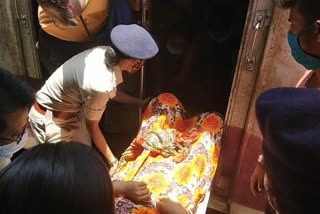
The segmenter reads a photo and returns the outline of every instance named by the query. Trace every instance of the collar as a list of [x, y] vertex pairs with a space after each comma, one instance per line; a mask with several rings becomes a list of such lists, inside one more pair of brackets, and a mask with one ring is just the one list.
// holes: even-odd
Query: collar
[[123, 82], [122, 72], [119, 65], [118, 65], [114, 67], [114, 72], [116, 80], [116, 85], [117, 85]]

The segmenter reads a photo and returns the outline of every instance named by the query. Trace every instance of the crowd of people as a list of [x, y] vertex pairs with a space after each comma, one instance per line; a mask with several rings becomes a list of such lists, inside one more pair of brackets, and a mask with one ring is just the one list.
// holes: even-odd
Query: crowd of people
[[[134, 73], [141, 69], [147, 59], [153, 58], [159, 51], [158, 45], [151, 34], [141, 26], [132, 23], [135, 1], [119, 0], [112, 1], [76, 0], [38, 0], [41, 30], [39, 40], [40, 59], [48, 74], [48, 80], [36, 94], [29, 85], [5, 69], [0, 68], [0, 212], [5, 214], [32, 213], [52, 213], [76, 213], [80, 214], [99, 213], [125, 214], [134, 213], [188, 214], [197, 212], [211, 186], [219, 161], [224, 117], [219, 113], [212, 111], [189, 116], [181, 103], [172, 93], [162, 93], [154, 98], [138, 99], [117, 90], [117, 85], [122, 82], [122, 72]], [[316, 210], [319, 188], [316, 182], [319, 178], [317, 173], [320, 156], [320, 145], [317, 140], [320, 130], [320, 124], [317, 110], [320, 106], [320, 55], [320, 2], [316, 0], [276, 0], [281, 7], [290, 9], [288, 40], [294, 59], [309, 70], [297, 84], [297, 88], [276, 88], [267, 90], [260, 95], [256, 102], [256, 115], [263, 138], [262, 148], [263, 152], [251, 177], [251, 190], [254, 195], [266, 190], [268, 197], [266, 213], [292, 214], [312, 213]], [[145, 108], [138, 133], [119, 160], [113, 154], [99, 127], [99, 122], [109, 99], [124, 103], [139, 105]], [[171, 31], [166, 45], [170, 54], [178, 55], [187, 49], [188, 39], [182, 36], [186, 31], [181, 25]], [[228, 38], [231, 28], [227, 27], [221, 32], [210, 32], [218, 42]], [[39, 145], [24, 150], [28, 136], [28, 126]], [[91, 148], [93, 142], [97, 149]]]

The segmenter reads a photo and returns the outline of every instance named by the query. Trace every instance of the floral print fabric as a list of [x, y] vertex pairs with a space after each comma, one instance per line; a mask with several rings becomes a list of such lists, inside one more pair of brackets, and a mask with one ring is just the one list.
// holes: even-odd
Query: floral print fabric
[[152, 201], [150, 204], [138, 205], [122, 197], [116, 198], [116, 214], [123, 214], [134, 213], [138, 214], [157, 213], [155, 203], [157, 198], [163, 196], [168, 196], [179, 201], [188, 210], [195, 211], [209, 189], [216, 170], [220, 153], [220, 145], [223, 121], [221, 117], [215, 113], [205, 113], [185, 120], [185, 111], [179, 100], [173, 94], [165, 93], [152, 100], [143, 114], [143, 119], [139, 133], [127, 150], [123, 153], [116, 171], [113, 176], [113, 180], [136, 181], [145, 181], [152, 195]]

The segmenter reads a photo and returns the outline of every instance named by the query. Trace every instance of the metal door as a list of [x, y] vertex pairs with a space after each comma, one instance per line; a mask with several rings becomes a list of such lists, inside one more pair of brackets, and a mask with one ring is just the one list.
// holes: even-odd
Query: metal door
[[[237, 177], [239, 174], [239, 170], [242, 166], [243, 160], [243, 155], [246, 151], [246, 146], [245, 141], [249, 116], [250, 110], [252, 104], [256, 86], [264, 55], [264, 51], [268, 36], [273, 12], [274, 4], [272, 0], [251, 0], [248, 9], [246, 23], [243, 32], [243, 36], [239, 53], [237, 65], [234, 76], [233, 84], [229, 99], [229, 103], [225, 120], [224, 131], [222, 143], [222, 151], [218, 171], [216, 175], [214, 186], [212, 190], [214, 194], [209, 204], [210, 207], [214, 208], [218, 207], [220, 211], [227, 213], [231, 212], [231, 207], [232, 203], [238, 202], [233, 194], [238, 190], [236, 185]], [[247, 204], [242, 205], [247, 206]]]
[[0, 59], [1, 66], [20, 76], [26, 76], [32, 78], [40, 78], [41, 75], [38, 57], [36, 47], [36, 32], [34, 27], [33, 16], [34, 12], [32, 6], [33, 5], [31, 0], [5, 0], [0, 3], [1, 18], [0, 33], [1, 37], [0, 46], [2, 48]]
[[[250, 177], [256, 165], [258, 156], [261, 152], [261, 143], [262, 139], [256, 119], [254, 110], [257, 97], [265, 90], [272, 87], [295, 86], [305, 69], [296, 63], [291, 56], [287, 41], [288, 21], [288, 11], [275, 7], [272, 0], [252, 0], [249, 7], [246, 26], [244, 30], [242, 45], [238, 61], [238, 66], [234, 78], [233, 87], [230, 96], [228, 111], [226, 119], [223, 142], [223, 148], [221, 162], [220, 175], [216, 181], [216, 185], [227, 196], [228, 212], [233, 214], [242, 213], [261, 213], [264, 209], [266, 201], [266, 194], [261, 194], [255, 198], [250, 191]], [[259, 26], [256, 24], [261, 21]]]

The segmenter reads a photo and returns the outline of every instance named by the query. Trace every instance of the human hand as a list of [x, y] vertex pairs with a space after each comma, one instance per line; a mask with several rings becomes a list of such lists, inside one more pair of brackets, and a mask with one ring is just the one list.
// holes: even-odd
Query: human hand
[[254, 171], [251, 176], [250, 187], [252, 193], [256, 198], [256, 194], [262, 192], [264, 190], [265, 190], [264, 184], [264, 180], [265, 170], [262, 164], [258, 163]]
[[150, 201], [151, 199], [151, 193], [150, 193], [146, 183], [145, 182], [129, 181], [124, 181], [122, 187], [122, 191], [121, 191], [124, 196], [136, 203]]
[[119, 161], [118, 160], [117, 158], [113, 157], [113, 161], [109, 162], [110, 169], [109, 170], [109, 175], [112, 176], [113, 175], [115, 171], [118, 166]]
[[167, 197], [161, 197], [163, 198], [159, 198], [156, 204], [157, 206], [157, 210], [162, 214], [188, 214], [187, 210], [181, 205], [181, 203], [174, 201]]
[[109, 171], [109, 175], [112, 176], [114, 174], [116, 167], [117, 166], [114, 166], [110, 167]]

